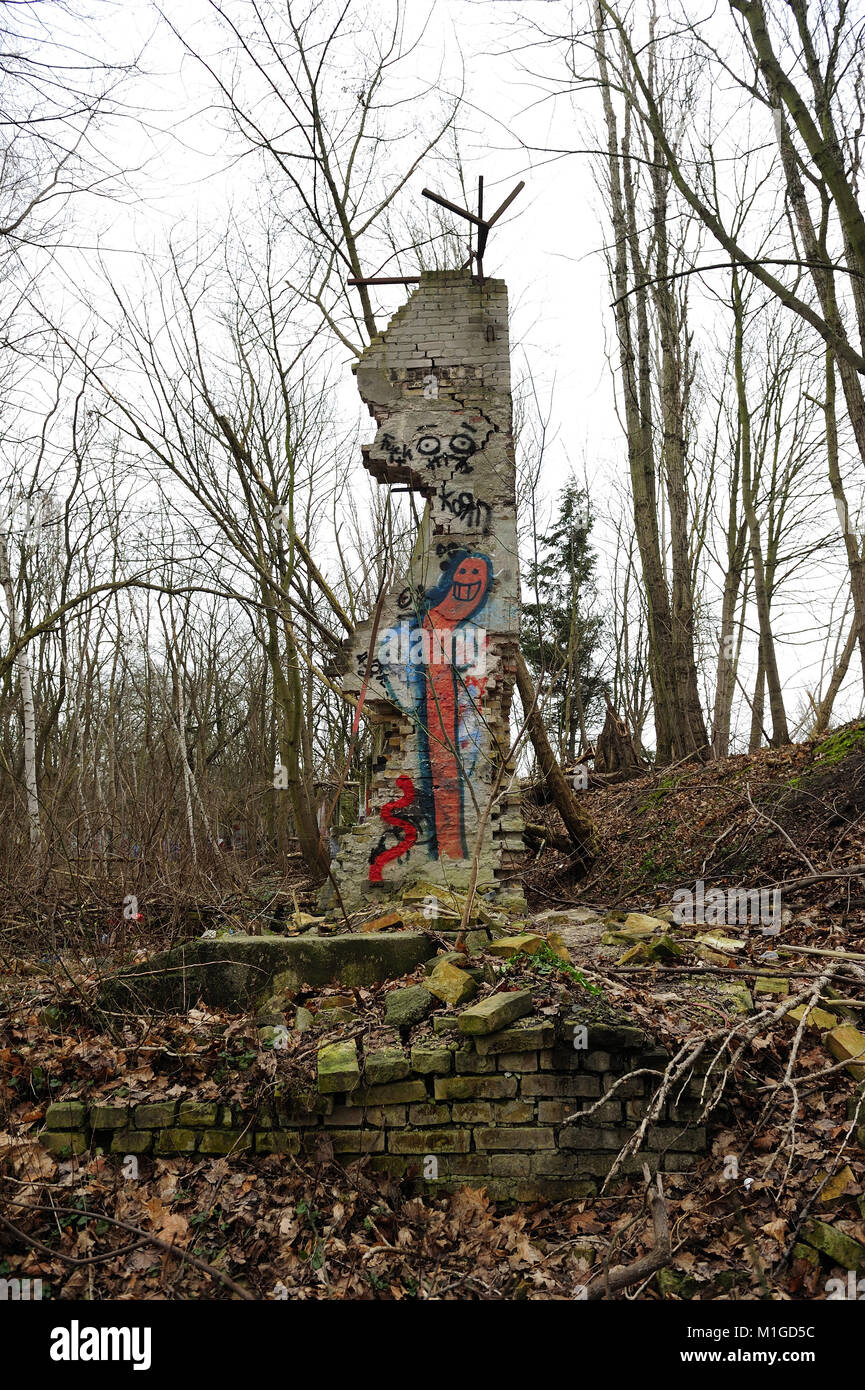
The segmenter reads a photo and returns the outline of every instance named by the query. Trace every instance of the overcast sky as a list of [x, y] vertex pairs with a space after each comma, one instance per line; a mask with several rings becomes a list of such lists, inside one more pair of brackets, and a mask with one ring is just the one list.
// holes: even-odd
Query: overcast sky
[[[462, 148], [468, 176], [485, 175], [487, 209], [494, 207], [520, 178], [528, 185], [505, 220], [493, 231], [484, 269], [507, 280], [510, 289], [514, 377], [521, 378], [530, 367], [542, 402], [551, 401], [551, 430], [542, 483], [547, 502], [565, 482], [570, 467], [587, 476], [600, 513], [595, 537], [602, 557], [601, 587], [614, 550], [603, 518], [614, 495], [624, 493], [627, 463], [606, 356], [613, 328], [603, 248], [605, 228], [589, 159], [584, 153], [561, 159], [544, 154], [545, 148], [585, 148], [599, 114], [590, 95], [549, 97], [548, 77], [563, 72], [554, 49], [538, 47], [533, 23], [566, 28], [568, 5], [557, 0], [439, 0], [431, 5], [409, 0], [410, 27], [429, 23], [412, 60], [414, 74], [429, 78], [441, 71], [442, 86], [455, 93], [465, 75]], [[137, 196], [120, 208], [98, 207], [92, 231], [114, 276], [133, 284], [140, 258], [160, 251], [179, 228], [219, 231], [230, 209], [242, 211], [255, 203], [254, 162], [229, 160], [224, 118], [214, 113], [210, 80], [160, 20], [150, 0], [127, 0], [104, 28], [105, 45], [120, 58], [142, 48], [144, 74], [127, 93], [131, 109], [142, 108], [147, 116], [142, 128], [133, 117], [115, 127]], [[822, 647], [812, 636], [844, 571], [839, 541], [836, 566], [821, 564], [796, 591], [778, 626], [791, 722], [804, 687], [815, 683]], [[167, 13], [190, 45], [216, 65], [225, 64], [225, 36], [214, 23], [205, 0], [174, 0]], [[63, 272], [70, 297], [94, 277], [91, 244], [82, 236], [80, 258], [68, 257]], [[458, 186], [422, 167], [411, 182], [418, 203], [422, 185], [436, 181], [445, 196], [457, 197]], [[694, 301], [697, 327], [709, 329], [715, 307], [695, 286]], [[400, 288], [382, 292], [380, 309], [392, 313], [404, 297]], [[347, 355], [342, 363], [347, 411], [353, 387]], [[841, 701], [835, 710], [852, 718], [859, 704]], [[390, 12], [390, 0], [371, 0], [370, 11]], [[752, 680], [753, 662], [749, 656], [740, 675], [747, 685]], [[746, 734], [747, 721], [739, 718], [738, 734]], [[832, 509], [826, 489], [825, 516]]]

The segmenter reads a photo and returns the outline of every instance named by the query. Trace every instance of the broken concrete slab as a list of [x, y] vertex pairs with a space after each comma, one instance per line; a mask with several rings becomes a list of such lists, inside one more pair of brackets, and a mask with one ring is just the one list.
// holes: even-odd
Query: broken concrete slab
[[305, 983], [319, 988], [337, 982], [347, 986], [368, 985], [408, 974], [435, 954], [435, 943], [424, 933], [401, 932], [389, 934], [341, 934], [323, 937], [310, 933], [294, 938], [273, 935], [251, 936], [240, 935], [216, 940], [196, 940], [177, 947], [111, 978], [103, 988], [103, 999], [117, 1005], [138, 1009], [143, 1005], [171, 1010], [185, 1010], [199, 999], [218, 1007], [241, 1008], [275, 989], [296, 991]]

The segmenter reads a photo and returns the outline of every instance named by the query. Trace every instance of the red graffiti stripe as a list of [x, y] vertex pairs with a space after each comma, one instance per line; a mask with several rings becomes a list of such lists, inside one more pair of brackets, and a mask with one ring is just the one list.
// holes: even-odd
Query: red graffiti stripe
[[405, 774], [396, 778], [396, 785], [403, 794], [401, 798], [384, 805], [381, 811], [381, 819], [389, 826], [395, 829], [401, 829], [404, 833], [403, 839], [396, 844], [382, 851], [371, 864], [369, 874], [369, 882], [382, 882], [382, 870], [386, 864], [408, 852], [417, 841], [417, 829], [412, 823], [393, 814], [396, 811], [406, 809], [413, 804], [415, 797], [415, 789], [411, 778]]

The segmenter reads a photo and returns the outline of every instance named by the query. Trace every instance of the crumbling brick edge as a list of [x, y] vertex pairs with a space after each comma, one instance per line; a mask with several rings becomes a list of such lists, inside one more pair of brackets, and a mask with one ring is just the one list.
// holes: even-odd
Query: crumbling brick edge
[[[466, 1185], [485, 1188], [492, 1198], [520, 1201], [557, 1200], [596, 1195], [616, 1156], [642, 1118], [659, 1079], [652, 1076], [629, 1077], [587, 1120], [567, 1123], [566, 1118], [595, 1104], [627, 1073], [644, 1068], [662, 1071], [670, 1057], [634, 1026], [590, 1023], [579, 1037], [586, 1047], [573, 1046], [578, 1020], [529, 1018], [497, 1033], [469, 1039], [456, 1033], [456, 1017], [439, 1020], [453, 1031], [407, 1048], [377, 1049], [358, 1059], [353, 1040], [345, 1045], [356, 1057], [356, 1076], [319, 1075], [320, 1091], [278, 1092], [272, 1101], [252, 1107], [191, 1099], [143, 1101], [133, 1105], [56, 1099], [48, 1108], [40, 1142], [57, 1157], [95, 1152], [163, 1158], [204, 1158], [254, 1155], [319, 1156], [325, 1135], [336, 1161], [346, 1165], [364, 1157], [372, 1168], [409, 1182], [416, 1193], [450, 1192]], [[640, 1172], [647, 1162], [651, 1171], [682, 1172], [692, 1167], [707, 1147], [706, 1128], [693, 1124], [700, 1107], [701, 1077], [695, 1076], [668, 1101], [648, 1132], [644, 1148], [621, 1166], [623, 1178]]]

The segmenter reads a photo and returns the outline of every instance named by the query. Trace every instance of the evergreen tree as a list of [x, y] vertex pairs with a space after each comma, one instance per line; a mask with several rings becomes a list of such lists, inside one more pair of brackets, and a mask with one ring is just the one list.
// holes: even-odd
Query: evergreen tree
[[538, 539], [537, 558], [530, 563], [525, 574], [522, 631], [523, 654], [544, 696], [544, 717], [553, 740], [557, 740], [560, 760], [574, 762], [580, 748], [589, 742], [588, 730], [596, 716], [604, 714], [604, 684], [597, 652], [605, 626], [604, 615], [598, 611], [595, 575], [597, 557], [589, 542], [593, 523], [588, 494], [572, 476], [559, 497], [557, 518], [551, 529]]

